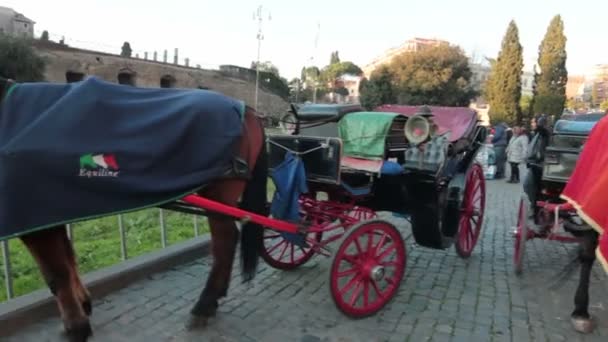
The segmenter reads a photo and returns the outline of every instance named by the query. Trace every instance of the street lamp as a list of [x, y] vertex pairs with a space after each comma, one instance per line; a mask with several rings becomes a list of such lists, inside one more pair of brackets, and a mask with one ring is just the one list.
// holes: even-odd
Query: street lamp
[[[259, 5], [256, 12], [254, 14], [253, 19], [258, 21], [258, 32], [256, 38], [258, 41], [256, 71], [255, 97], [255, 110], [258, 111], [258, 103], [259, 81], [259, 76], [260, 58], [261, 42], [264, 37], [262, 32], [263, 12], [263, 6]], [[270, 22], [271, 18], [270, 13], [268, 13], [268, 19]]]

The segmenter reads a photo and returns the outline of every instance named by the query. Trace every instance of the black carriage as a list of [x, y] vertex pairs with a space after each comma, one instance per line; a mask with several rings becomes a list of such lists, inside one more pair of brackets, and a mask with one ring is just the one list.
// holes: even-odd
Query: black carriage
[[[312, 242], [308, 248], [288, 248], [293, 241], [269, 231], [266, 237], [263, 255], [266, 262], [277, 268], [292, 269], [304, 263], [316, 253], [323, 253], [329, 243], [341, 238], [342, 242], [333, 262], [330, 283], [334, 299], [341, 310], [355, 317], [373, 312], [380, 308], [355, 308], [338, 289], [338, 265], [347, 258], [342, 252], [349, 239], [365, 238], [367, 223], [377, 221], [377, 211], [388, 211], [411, 220], [414, 239], [417, 244], [434, 249], [446, 249], [454, 244], [460, 257], [469, 257], [480, 235], [485, 207], [485, 180], [481, 166], [474, 159], [486, 136], [486, 128], [479, 123], [475, 112], [467, 108], [384, 106], [372, 111], [364, 111], [359, 105], [312, 104], [293, 107], [284, 118], [288, 132], [269, 135], [267, 140], [272, 171], [284, 164], [287, 156], [296, 157], [304, 166], [307, 182], [307, 191], [299, 196], [301, 220], [312, 220], [315, 224], [308, 234], [307, 240]], [[386, 270], [372, 267], [363, 277], [373, 278]], [[393, 228], [385, 231], [376, 231], [375, 235], [400, 234]], [[405, 268], [405, 260], [398, 263]]]
[[582, 232], [588, 231], [592, 229], [577, 213], [573, 206], [562, 199], [561, 195], [577, 164], [579, 156], [592, 129], [606, 113], [590, 113], [574, 115], [564, 115], [551, 127], [540, 127], [531, 144], [529, 171], [535, 186], [529, 189], [527, 194], [522, 194], [519, 206], [517, 224], [514, 230], [514, 269], [517, 275], [523, 272], [523, 261], [525, 253], [525, 244], [527, 240], [540, 239], [572, 243], [578, 242]]

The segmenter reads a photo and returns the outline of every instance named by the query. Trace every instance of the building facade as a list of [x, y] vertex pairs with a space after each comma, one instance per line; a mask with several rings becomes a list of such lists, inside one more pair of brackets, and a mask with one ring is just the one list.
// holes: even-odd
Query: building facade
[[[45, 77], [47, 81], [63, 83], [80, 81], [88, 76], [94, 76], [107, 81], [122, 84], [141, 87], [180, 88], [191, 88], [208, 89], [216, 91], [243, 101], [252, 106], [255, 102], [255, 83], [245, 78], [241, 78], [231, 70], [211, 70], [154, 60], [134, 58], [101, 52], [75, 48], [49, 41], [34, 40], [34, 49], [46, 59]], [[285, 99], [261, 87], [258, 97], [258, 111], [273, 116], [278, 116], [284, 113], [289, 109], [289, 105]]]
[[34, 28], [35, 22], [22, 14], [17, 12], [11, 8], [0, 6], [0, 33], [16, 36], [26, 37], [33, 38], [34, 34]]
[[446, 41], [437, 39], [414, 38], [406, 41], [400, 46], [389, 49], [362, 68], [365, 76], [368, 80], [373, 71], [382, 65], [390, 63], [394, 57], [406, 52], [413, 51], [418, 51], [426, 47], [429, 47], [450, 44]]

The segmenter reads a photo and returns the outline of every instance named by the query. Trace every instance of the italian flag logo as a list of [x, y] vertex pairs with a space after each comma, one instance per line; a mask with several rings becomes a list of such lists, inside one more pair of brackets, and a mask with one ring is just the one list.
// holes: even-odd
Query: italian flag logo
[[116, 161], [115, 155], [111, 154], [85, 154], [80, 157], [80, 176], [87, 177], [117, 177], [119, 169], [119, 165]]

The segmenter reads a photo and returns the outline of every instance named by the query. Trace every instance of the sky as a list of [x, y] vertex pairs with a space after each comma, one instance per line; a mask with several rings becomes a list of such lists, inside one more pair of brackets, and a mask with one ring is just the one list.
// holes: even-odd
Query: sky
[[564, 21], [567, 43], [567, 67], [571, 75], [589, 73], [595, 64], [608, 63], [608, 30], [603, 23], [608, 12], [608, 0], [423, 0], [326, 1], [314, 0], [303, 1], [267, 0], [262, 2], [226, 0], [175, 0], [169, 1], [147, 0], [56, 0], [52, 1], [30, 0], [2, 0], [0, 5], [13, 8], [36, 22], [35, 30], [38, 37], [44, 29], [49, 31], [51, 39], [58, 40], [64, 35], [66, 43], [72, 46], [119, 53], [124, 41], [128, 41], [134, 52], [143, 57], [143, 51], [157, 51], [160, 59], [164, 48], [168, 50], [168, 59], [172, 61], [174, 48], [179, 48], [180, 63], [188, 56], [191, 65], [199, 64], [204, 68], [216, 68], [221, 64], [233, 64], [248, 67], [257, 57], [257, 42], [258, 23], [253, 16], [260, 4], [264, 18], [262, 29], [264, 39], [261, 44], [260, 60], [273, 62], [285, 78], [298, 77], [303, 66], [312, 64], [322, 67], [329, 63], [331, 51], [338, 50], [341, 60], [349, 60], [362, 67], [391, 47], [395, 47], [414, 37], [443, 39], [462, 47], [467, 54], [478, 60], [496, 56], [510, 20], [516, 20], [524, 53], [525, 69], [531, 70], [538, 57], [538, 47], [553, 16], [559, 13]]

